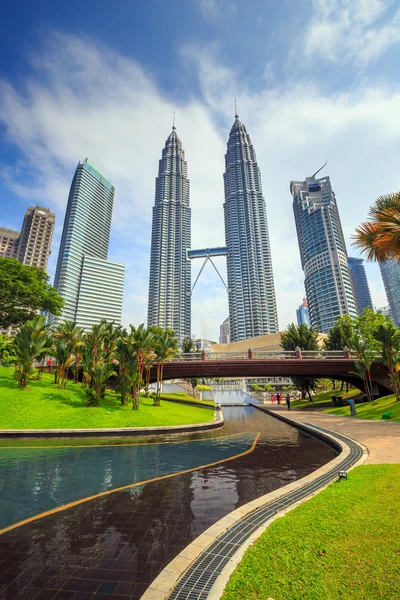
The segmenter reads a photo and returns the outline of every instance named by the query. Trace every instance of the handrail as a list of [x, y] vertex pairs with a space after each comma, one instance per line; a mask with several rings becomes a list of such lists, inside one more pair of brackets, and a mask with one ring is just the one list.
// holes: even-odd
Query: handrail
[[[334, 350], [303, 350], [297, 349], [294, 351], [276, 350], [256, 349], [249, 348], [248, 350], [233, 352], [214, 352], [205, 350], [186, 353], [180, 353], [166, 362], [202, 361], [207, 360], [217, 361], [222, 360], [249, 360], [272, 359], [287, 359], [291, 358], [300, 359], [355, 359], [356, 357], [351, 355], [351, 352], [346, 349], [342, 351]], [[375, 352], [375, 358], [381, 358], [380, 353]]]

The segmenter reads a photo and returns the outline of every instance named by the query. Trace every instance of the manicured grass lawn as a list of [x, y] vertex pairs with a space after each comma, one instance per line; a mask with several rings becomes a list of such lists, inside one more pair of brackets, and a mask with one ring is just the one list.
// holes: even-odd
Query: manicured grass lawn
[[[391, 418], [392, 421], [400, 421], [400, 402], [396, 402], [395, 395], [389, 395], [373, 401], [356, 405], [356, 418], [375, 420], [381, 420], [381, 417], [384, 412], [394, 412]], [[333, 408], [334, 407], [324, 410], [326, 413], [346, 416], [350, 416], [350, 407], [343, 407]]]
[[360, 392], [358, 389], [354, 388], [347, 392], [338, 390], [332, 390], [318, 394], [312, 396], [313, 400], [311, 403], [308, 399], [304, 400], [299, 400], [292, 402], [292, 407], [300, 408], [306, 406], [316, 406], [330, 402], [332, 396], [340, 396], [344, 399], [351, 398], [357, 396]]
[[0, 367], [0, 429], [21, 429], [38, 428], [42, 429], [61, 428], [95, 428], [118, 427], [146, 427], [166, 425], [194, 424], [213, 420], [213, 412], [206, 408], [200, 408], [162, 401], [160, 407], [153, 407], [153, 399], [142, 397], [139, 411], [133, 411], [130, 406], [121, 407], [119, 396], [116, 392], [108, 391], [99, 408], [89, 408], [85, 407], [85, 395], [81, 385], [68, 382], [65, 391], [52, 384], [53, 376], [45, 373], [41, 381], [31, 381], [27, 389], [20, 390], [13, 379], [14, 368]]
[[399, 600], [400, 593], [400, 464], [360, 466], [349, 473], [349, 479], [335, 482], [318, 495], [271, 524], [262, 536], [248, 551], [229, 581], [222, 600], [350, 600]]

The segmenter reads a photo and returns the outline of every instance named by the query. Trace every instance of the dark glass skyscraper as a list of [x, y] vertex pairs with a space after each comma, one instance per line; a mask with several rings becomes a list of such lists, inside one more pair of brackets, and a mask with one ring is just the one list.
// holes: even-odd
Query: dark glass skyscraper
[[353, 317], [357, 317], [357, 312], [347, 259], [347, 253], [335, 196], [328, 176], [316, 180], [315, 175], [302, 181], [292, 181], [290, 187], [291, 192], [302, 266], [305, 276], [305, 287], [309, 308], [311, 326], [326, 334], [334, 324], [339, 316], [349, 315]]
[[180, 343], [191, 334], [191, 266], [186, 252], [190, 249], [191, 235], [191, 211], [189, 203], [189, 181], [187, 177], [187, 164], [181, 142], [174, 125], [163, 149], [156, 180], [155, 203], [153, 210], [148, 307], [148, 325], [157, 325], [164, 328], [168, 327], [174, 330]]
[[368, 283], [362, 258], [348, 257], [348, 264], [353, 285], [353, 288], [357, 309], [360, 315], [365, 308], [373, 309], [373, 307]]
[[381, 273], [389, 306], [390, 315], [395, 325], [400, 328], [400, 266], [398, 262], [393, 260], [382, 263], [379, 263]]
[[263, 196], [260, 170], [258, 165], [254, 148], [245, 126], [241, 122], [236, 114], [234, 123], [230, 132], [225, 159], [224, 185], [225, 193], [224, 211], [226, 244], [228, 249], [227, 266], [229, 297], [229, 312], [231, 341], [235, 341], [276, 332], [278, 331], [278, 323], [270, 247], [265, 200]]

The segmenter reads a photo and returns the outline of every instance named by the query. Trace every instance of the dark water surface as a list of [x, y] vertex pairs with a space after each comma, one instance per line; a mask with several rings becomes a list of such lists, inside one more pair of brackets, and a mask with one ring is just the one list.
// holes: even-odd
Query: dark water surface
[[[106, 599], [137, 600], [156, 576], [181, 550], [220, 518], [249, 501], [306, 475], [333, 458], [336, 453], [321, 441], [251, 407], [225, 407], [225, 426], [213, 432], [157, 439], [160, 443], [145, 446], [68, 449], [0, 449], [0, 509], [1, 527], [77, 499], [128, 484], [229, 458], [250, 448], [258, 433], [259, 437], [254, 451], [221, 464], [114, 492], [44, 517], [0, 535], [0, 599], [32, 600], [59, 599], [70, 600]], [[173, 440], [178, 443], [161, 443]]]

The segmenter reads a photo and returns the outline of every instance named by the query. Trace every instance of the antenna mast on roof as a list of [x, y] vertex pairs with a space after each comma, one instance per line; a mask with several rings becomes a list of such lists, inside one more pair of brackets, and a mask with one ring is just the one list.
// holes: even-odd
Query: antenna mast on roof
[[312, 176], [312, 177], [316, 177], [314, 176], [319, 173], [327, 164], [327, 160], [326, 160], [323, 166], [315, 172]]

